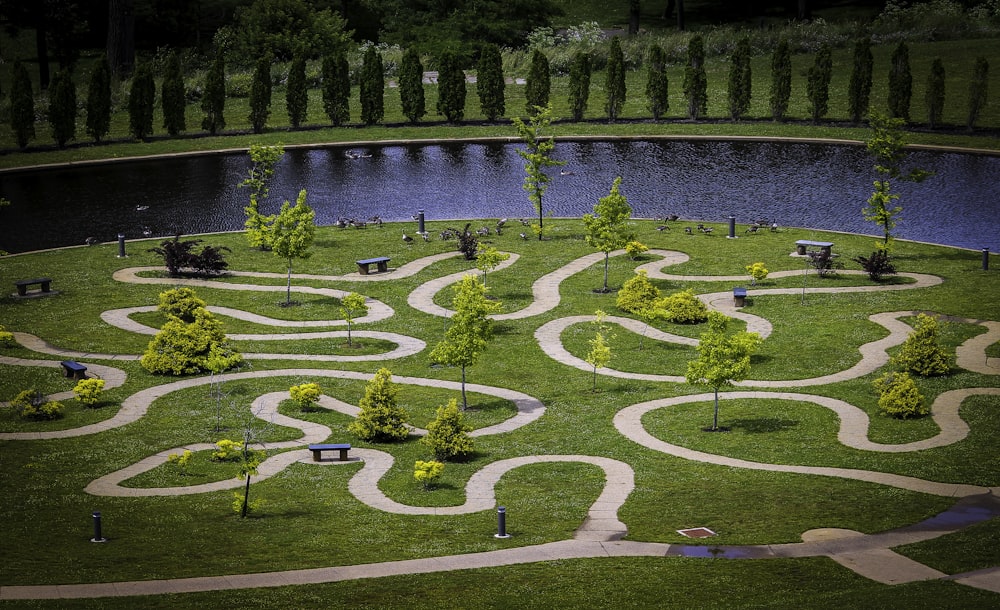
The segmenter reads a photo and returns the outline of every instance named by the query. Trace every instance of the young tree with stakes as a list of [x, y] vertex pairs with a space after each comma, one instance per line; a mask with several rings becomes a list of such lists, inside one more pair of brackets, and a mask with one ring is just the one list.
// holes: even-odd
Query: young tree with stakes
[[315, 211], [306, 204], [306, 190], [302, 189], [299, 193], [294, 207], [286, 200], [270, 227], [268, 239], [271, 249], [275, 255], [286, 259], [288, 263], [286, 294], [286, 306], [291, 305], [290, 292], [291, 285], [292, 263], [295, 258], [308, 258], [311, 254], [310, 250], [315, 236]]
[[471, 274], [466, 274], [453, 288], [455, 293], [452, 303], [455, 312], [451, 318], [451, 323], [445, 334], [445, 338], [432, 351], [430, 355], [432, 362], [444, 365], [461, 367], [461, 380], [462, 410], [467, 409], [466, 380], [467, 368], [474, 365], [485, 350], [492, 335], [492, 320], [488, 317], [501, 309], [501, 302], [486, 299], [487, 288]]
[[600, 292], [609, 293], [608, 282], [609, 257], [611, 252], [624, 247], [627, 243], [635, 238], [635, 234], [630, 229], [629, 221], [631, 217], [632, 210], [625, 196], [620, 193], [621, 176], [615, 178], [608, 195], [601, 198], [593, 208], [593, 213], [587, 213], [583, 217], [587, 243], [605, 254], [603, 287]]
[[348, 346], [352, 346], [352, 327], [353, 323], [357, 317], [367, 315], [368, 311], [368, 307], [365, 296], [355, 292], [351, 292], [341, 300], [340, 312], [347, 324], [348, 334]]
[[626, 87], [624, 58], [620, 38], [615, 35], [611, 41], [606, 70], [606, 82], [605, 89], [606, 97], [605, 108], [609, 121], [614, 122], [618, 117], [624, 104], [627, 92]]
[[517, 129], [519, 137], [526, 144], [526, 149], [518, 149], [517, 153], [526, 161], [525, 169], [526, 175], [523, 186], [538, 215], [538, 239], [543, 240], [543, 219], [544, 215], [543, 196], [552, 178], [544, 171], [548, 167], [565, 165], [565, 161], [556, 161], [550, 157], [555, 146], [553, 136], [543, 137], [551, 122], [551, 104], [544, 107], [537, 107], [529, 116], [529, 126], [518, 117], [514, 117], [512, 121]]
[[477, 81], [476, 86], [482, 112], [489, 121], [495, 121], [505, 114], [505, 84], [502, 67], [502, 58], [499, 48], [494, 44], [487, 44], [483, 46], [477, 68]]
[[411, 123], [416, 123], [426, 114], [423, 75], [424, 70], [419, 53], [416, 49], [411, 47], [403, 54], [399, 71], [399, 91], [401, 100], [402, 112]]
[[284, 151], [281, 145], [271, 145], [251, 144], [248, 154], [252, 162], [247, 178], [238, 186], [251, 189], [249, 203], [244, 209], [246, 215], [245, 232], [249, 245], [254, 248], [269, 249], [269, 232], [274, 219], [274, 215], [263, 215], [260, 211], [260, 206], [269, 195], [269, 182], [274, 173], [276, 165], [283, 155]]
[[732, 334], [727, 333], [729, 318], [723, 314], [713, 311], [709, 315], [707, 331], [701, 335], [697, 348], [698, 358], [688, 363], [686, 377], [687, 383], [711, 387], [714, 392], [714, 408], [713, 423], [709, 431], [719, 431], [718, 418], [719, 407], [718, 398], [719, 388], [732, 386], [734, 382], [745, 380], [750, 370], [750, 359], [762, 340], [758, 333], [742, 331]]

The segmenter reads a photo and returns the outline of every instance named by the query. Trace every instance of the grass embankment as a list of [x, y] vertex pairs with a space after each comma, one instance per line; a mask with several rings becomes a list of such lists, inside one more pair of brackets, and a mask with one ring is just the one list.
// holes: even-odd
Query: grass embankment
[[[255, 517], [243, 521], [231, 513], [232, 491], [164, 497], [128, 498], [93, 497], [81, 491], [90, 481], [164, 450], [217, 440], [215, 403], [206, 385], [163, 394], [139, 421], [104, 433], [67, 439], [2, 441], [1, 518], [6, 525], [4, 585], [110, 581], [260, 572], [466, 553], [568, 539], [602, 489], [604, 474], [592, 465], [568, 463], [519, 467], [500, 480], [496, 500], [508, 508], [509, 541], [497, 541], [492, 510], [461, 516], [402, 516], [371, 509], [351, 496], [346, 485], [359, 466], [318, 467], [299, 463], [251, 488], [266, 503]], [[803, 531], [827, 526], [873, 533], [918, 522], [948, 507], [952, 500], [858, 481], [723, 468], [667, 456], [626, 440], [610, 422], [628, 404], [706, 391], [690, 385], [600, 377], [593, 393], [591, 373], [559, 364], [544, 354], [534, 339], [535, 329], [553, 319], [603, 310], [616, 314], [615, 294], [598, 294], [604, 266], [598, 264], [562, 282], [558, 307], [541, 315], [496, 323], [497, 334], [480, 363], [469, 370], [469, 382], [518, 390], [540, 399], [548, 410], [540, 420], [513, 432], [478, 438], [475, 459], [448, 465], [439, 488], [427, 493], [412, 477], [412, 463], [429, 455], [415, 439], [394, 445], [362, 443], [346, 432], [350, 417], [326, 410], [305, 414], [282, 402], [281, 413], [330, 427], [331, 439], [390, 452], [396, 463], [378, 486], [398, 503], [423, 506], [461, 505], [468, 477], [493, 461], [528, 455], [584, 454], [619, 459], [635, 469], [637, 487], [619, 513], [631, 540], [702, 544], [765, 544], [798, 541]], [[943, 581], [883, 587], [824, 559], [733, 562], [632, 558], [562, 562], [275, 590], [181, 596], [139, 602], [194, 606], [244, 599], [295, 607], [321, 596], [383, 607], [419, 597], [424, 604], [571, 606], [581, 599], [643, 605], [663, 600], [664, 591], [683, 591], [683, 605], [771, 605], [826, 607], [909, 599], [938, 604], [988, 605], [996, 596]], [[650, 413], [644, 425], [661, 439], [704, 451], [759, 461], [869, 469], [940, 481], [998, 486], [1000, 427], [994, 397], [975, 396], [961, 407], [972, 433], [960, 443], [916, 453], [884, 454], [848, 449], [836, 442], [838, 422], [830, 412], [807, 402], [724, 401], [719, 422], [732, 430], [719, 436], [700, 432], [712, 420], [711, 400]], [[981, 295], [997, 271], [981, 271], [978, 253], [902, 242], [895, 253], [898, 270], [939, 275], [944, 284], [917, 290], [752, 298], [746, 311], [767, 318], [775, 328], [753, 361], [752, 379], [799, 380], [847, 369], [859, 360], [858, 346], [886, 335], [866, 317], [875, 312], [921, 310], [981, 320], [1000, 320], [1000, 307]], [[103, 310], [154, 304], [163, 286], [120, 284], [110, 277], [117, 268], [158, 264], [150, 241], [129, 243], [129, 259], [118, 259], [113, 244], [4, 257], [0, 285], [39, 275], [53, 277], [54, 298], [0, 301], [0, 322], [10, 330], [32, 333], [62, 349], [105, 354], [140, 354], [149, 339], [102, 323]], [[408, 306], [408, 294], [428, 280], [472, 267], [456, 257], [435, 264], [412, 277], [372, 283], [295, 279], [292, 285], [357, 290], [394, 308], [395, 316], [356, 329], [388, 331], [421, 338], [429, 347], [413, 356], [381, 362], [252, 361], [254, 371], [288, 368], [336, 369], [371, 373], [384, 364], [397, 376], [458, 380], [459, 370], [431, 367], [426, 354], [442, 337], [446, 322]], [[721, 224], [712, 235], [659, 232], [647, 221], [637, 223], [638, 238], [651, 247], [684, 251], [692, 260], [667, 271], [680, 274], [742, 275], [746, 264], [762, 260], [771, 271], [802, 268], [789, 254], [796, 239], [828, 239], [844, 261], [872, 252], [873, 238], [796, 229], [726, 240]], [[529, 304], [533, 281], [590, 252], [578, 220], [554, 220], [551, 239], [522, 241], [512, 232], [489, 238], [498, 248], [522, 255], [510, 268], [490, 274], [491, 290], [509, 312]], [[320, 228], [312, 258], [294, 263], [296, 274], [342, 275], [355, 270], [354, 260], [377, 253], [392, 256], [392, 266], [455, 248], [455, 242], [401, 243], [398, 224], [365, 231]], [[980, 542], [1000, 537], [1000, 523], [993, 519], [969, 532], [905, 548], [906, 553], [949, 574], [1000, 564], [995, 546]], [[845, 400], [871, 415], [870, 439], [884, 443], [908, 442], [937, 434], [931, 419], [902, 421], [879, 416], [871, 382], [882, 371], [834, 384], [790, 389]], [[4, 432], [71, 428], [112, 417], [125, 397], [172, 380], [146, 374], [136, 362], [80, 358], [125, 369], [127, 384], [107, 392], [98, 409], [85, 409], [69, 399], [66, 418], [50, 423], [25, 423], [6, 410], [0, 417]], [[226, 382], [224, 420], [229, 436], [237, 433], [237, 413], [263, 394], [313, 380], [329, 395], [357, 405], [363, 381], [291, 374]], [[280, 308], [283, 294], [205, 288], [196, 290], [210, 305], [234, 307], [281, 319], [336, 320], [338, 300], [298, 294], [299, 307]], [[681, 376], [694, 348], [656, 342], [616, 327], [610, 368]], [[125, 483], [134, 487], [200, 484], [233, 476], [199, 452], [187, 476], [165, 465]], [[0, 399], [32, 386], [49, 393], [71, 388], [58, 369], [1, 364]], [[248, 248], [239, 233], [207, 236], [207, 243], [230, 246], [233, 270], [284, 273], [284, 260]], [[341, 339], [236, 342], [244, 353], [351, 353]], [[421, 426], [456, 392], [403, 384], [399, 399]], [[957, 370], [945, 377], [918, 382], [928, 402], [950, 388], [1000, 386], [998, 377]], [[799, 276], [764, 281], [763, 287], [869, 286], [866, 276]], [[510, 402], [473, 392], [473, 425], [481, 428], [513, 414]], [[730, 290], [733, 281], [654, 281], [666, 293], [689, 287], [700, 293]], [[567, 349], [583, 358], [594, 330], [580, 323], [562, 334]], [[941, 340], [949, 350], [983, 330], [976, 324], [948, 324]], [[610, 283], [619, 288], [640, 262], [611, 258]], [[89, 544], [90, 511], [103, 512], [108, 545]], [[276, 329], [221, 316], [229, 333], [269, 333]], [[698, 543], [681, 537], [675, 529], [708, 526], [720, 535]], [[476, 601], [461, 597], [450, 588], [456, 581], [489, 594]], [[299, 431], [273, 425], [267, 440], [296, 439]], [[17, 347], [3, 350], [3, 356], [59, 360]], [[223, 278], [225, 282], [284, 285], [284, 279]], [[657, 324], [665, 331], [697, 337], [701, 329]], [[156, 314], [140, 317], [154, 327], [163, 321]], [[445, 224], [431, 222], [427, 228], [434, 237]], [[382, 347], [357, 337], [364, 351]]]
[[[482, 137], [511, 137], [517, 135], [508, 119], [525, 113], [524, 86], [506, 86], [506, 119], [489, 125], [480, 111], [474, 84], [468, 86], [465, 123], [450, 126], [436, 112], [437, 86], [425, 85], [427, 116], [415, 125], [408, 125], [401, 109], [398, 88], [386, 87], [384, 125], [361, 127], [357, 87], [351, 95], [352, 127], [329, 128], [318, 89], [310, 90], [309, 114], [301, 130], [289, 129], [283, 87], [275, 86], [268, 129], [262, 134], [250, 134], [248, 119], [249, 109], [247, 98], [228, 98], [226, 108], [227, 135], [211, 137], [198, 129], [203, 114], [198, 104], [187, 105], [188, 132], [181, 138], [167, 138], [163, 133], [159, 106], [154, 119], [155, 136], [148, 142], [131, 141], [128, 135], [128, 114], [121, 100], [113, 118], [109, 144], [85, 145], [84, 116], [78, 120], [78, 143], [63, 150], [54, 148], [47, 124], [37, 124], [38, 137], [25, 152], [13, 152], [0, 156], [0, 168], [100, 159], [245, 148], [254, 142], [296, 145], [394, 140], [455, 139]], [[707, 60], [709, 122], [692, 123], [685, 119], [687, 106], [682, 93], [683, 65], [669, 67], [670, 107], [661, 122], [653, 123], [644, 91], [647, 78], [644, 69], [627, 73], [627, 99], [618, 123], [610, 124], [606, 121], [603, 71], [593, 74], [588, 109], [582, 123], [560, 121], [551, 130], [558, 136], [579, 134], [617, 136], [671, 135], [832, 138], [864, 140], [869, 130], [848, 123], [847, 94], [852, 62], [850, 49], [836, 49], [833, 55], [834, 68], [828, 114], [820, 125], [811, 124], [804, 76], [814, 60], [811, 54], [794, 55], [792, 94], [785, 124], [773, 122], [768, 101], [771, 81], [770, 56], [754, 57], [751, 110], [741, 122], [729, 121], [727, 93], [728, 60], [718, 57]], [[996, 135], [1000, 120], [1000, 105], [993, 100], [984, 108], [978, 123], [982, 131], [970, 133], [964, 129], [967, 112], [968, 81], [975, 56], [1000, 57], [1000, 39], [979, 39], [910, 44], [913, 79], [911, 117], [919, 125], [927, 120], [924, 100], [927, 77], [932, 60], [940, 56], [947, 72], [946, 101], [942, 130], [912, 130], [907, 139], [915, 143], [1000, 150]], [[874, 46], [875, 64], [871, 108], [884, 112], [891, 46]], [[555, 117], [569, 117], [568, 77], [555, 75], [552, 80], [551, 98]], [[13, 135], [7, 122], [0, 126], [0, 147], [13, 149]], [[1000, 91], [1000, 70], [990, 71], [990, 91]], [[78, 77], [84, 82], [85, 70]]]

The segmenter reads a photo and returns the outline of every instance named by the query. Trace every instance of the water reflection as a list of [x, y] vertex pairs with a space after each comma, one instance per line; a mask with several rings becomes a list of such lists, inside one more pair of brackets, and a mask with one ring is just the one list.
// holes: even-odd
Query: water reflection
[[[877, 230], [860, 215], [874, 179], [870, 161], [860, 146], [716, 141], [589, 141], [557, 143], [554, 156], [567, 164], [554, 169], [544, 205], [556, 215], [577, 217], [591, 210], [617, 175], [637, 217], [677, 214], [684, 218], [719, 222], [732, 213], [741, 222], [766, 219], [785, 225], [874, 234]], [[0, 211], [0, 248], [13, 252], [83, 243], [89, 237], [111, 242], [120, 231], [130, 238], [142, 237], [144, 228], [156, 236], [241, 229], [247, 194], [236, 186], [244, 177], [249, 166], [245, 153], [168, 159], [3, 174], [0, 194], [15, 204]], [[278, 167], [265, 213], [276, 211], [285, 199], [293, 201], [301, 188], [307, 190], [319, 224], [332, 224], [340, 217], [364, 219], [377, 214], [386, 220], [408, 220], [417, 209], [425, 209], [428, 219], [530, 217], [535, 214], [522, 188], [525, 166], [514, 145], [491, 143], [453, 143], [427, 146], [357, 146], [351, 155], [342, 147], [288, 150]], [[996, 218], [1000, 196], [1000, 157], [918, 151], [909, 156], [913, 163], [937, 173], [922, 184], [895, 184], [905, 210], [896, 234], [904, 238], [974, 248], [999, 249]]]

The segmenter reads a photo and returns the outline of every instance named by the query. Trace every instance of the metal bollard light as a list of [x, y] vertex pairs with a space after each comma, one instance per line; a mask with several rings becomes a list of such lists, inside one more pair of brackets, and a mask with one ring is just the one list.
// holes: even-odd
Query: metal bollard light
[[500, 506], [497, 511], [498, 515], [498, 531], [495, 537], [504, 539], [510, 537], [510, 535], [506, 533], [506, 509], [504, 506]]
[[731, 214], [728, 218], [729, 223], [728, 228], [729, 226], [729, 231], [728, 238], [733, 239], [736, 237], [735, 230], [735, 225], [736, 217]]
[[989, 268], [989, 248], [982, 248], [982, 270], [987, 271]]
[[418, 222], [418, 228], [417, 232], [422, 235], [426, 232], [425, 227], [425, 214], [423, 209], [419, 209], [417, 218]]
[[101, 543], [108, 541], [102, 536], [101, 519], [101, 512], [97, 511], [92, 512], [93, 521], [94, 535], [90, 542]]
[[118, 237], [118, 258], [126, 258], [125, 241], [125, 235], [119, 232]]

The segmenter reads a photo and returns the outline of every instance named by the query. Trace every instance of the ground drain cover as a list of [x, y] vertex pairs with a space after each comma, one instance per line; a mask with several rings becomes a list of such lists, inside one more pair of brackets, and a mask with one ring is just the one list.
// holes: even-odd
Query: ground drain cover
[[677, 530], [678, 533], [684, 536], [692, 538], [702, 538], [714, 536], [717, 534], [708, 528], [704, 527], [699, 527], [695, 528]]

